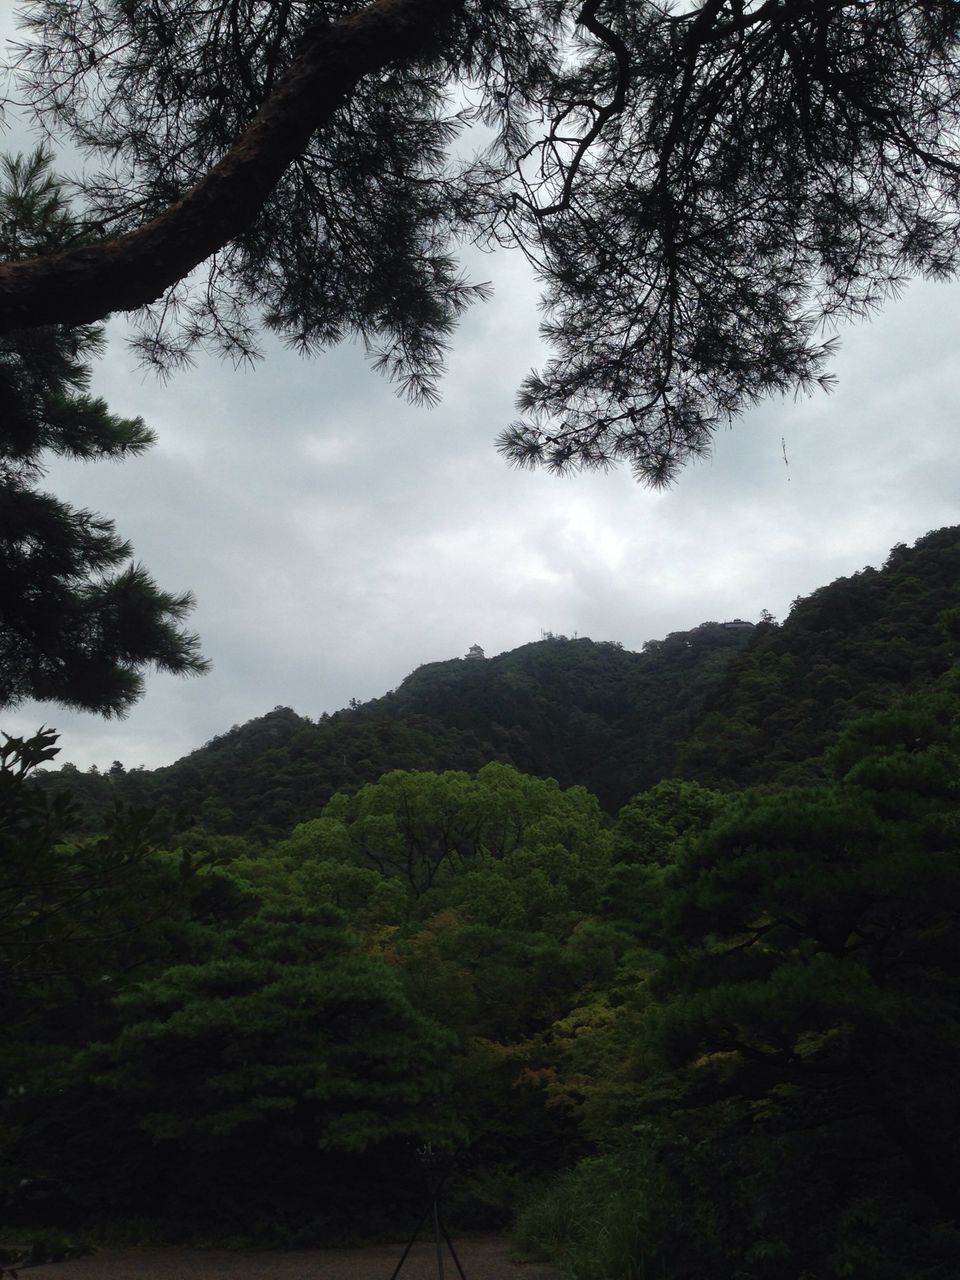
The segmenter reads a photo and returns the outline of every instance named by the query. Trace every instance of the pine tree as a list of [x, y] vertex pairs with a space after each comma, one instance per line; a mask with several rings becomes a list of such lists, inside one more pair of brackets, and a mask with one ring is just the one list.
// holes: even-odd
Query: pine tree
[[[957, 159], [960, 14], [954, 0], [702, 0], [695, 4], [478, 0], [322, 0], [314, 5], [220, 2], [193, 9], [178, 0], [37, 0], [27, 10], [18, 89], [48, 129], [65, 132], [107, 167], [85, 183], [88, 220], [103, 242], [0, 267], [0, 326], [89, 322], [165, 298], [143, 337], [148, 358], [169, 363], [201, 340], [241, 357], [253, 354], [260, 322], [308, 351], [358, 335], [377, 363], [415, 396], [430, 396], [456, 317], [483, 290], [462, 280], [453, 251], [463, 237], [520, 248], [540, 274], [553, 355], [521, 390], [522, 419], [501, 440], [512, 460], [557, 469], [626, 459], [643, 479], [659, 484], [708, 446], [713, 429], [764, 395], [813, 387], [828, 379], [822, 324], [872, 311], [911, 275], [951, 276], [960, 260], [960, 164]], [[477, 120], [492, 130], [490, 147], [473, 161], [454, 159], [453, 139]], [[181, 284], [206, 261], [195, 288]]]
[[[164, 671], [185, 674], [205, 671], [197, 638], [178, 626], [193, 605], [191, 595], [163, 593], [143, 567], [131, 561], [131, 545], [118, 536], [111, 520], [85, 510], [78, 510], [35, 488], [43, 473], [43, 457], [50, 453], [81, 459], [120, 459], [142, 452], [154, 439], [141, 418], [128, 419], [112, 414], [103, 400], [89, 395], [90, 362], [104, 344], [100, 327], [50, 325], [0, 335], [0, 706], [14, 706], [30, 697], [109, 715], [122, 715], [143, 691], [142, 669], [149, 663]], [[0, 168], [0, 260], [8, 260], [70, 242], [80, 233], [48, 154], [39, 149], [30, 156], [4, 159]]]

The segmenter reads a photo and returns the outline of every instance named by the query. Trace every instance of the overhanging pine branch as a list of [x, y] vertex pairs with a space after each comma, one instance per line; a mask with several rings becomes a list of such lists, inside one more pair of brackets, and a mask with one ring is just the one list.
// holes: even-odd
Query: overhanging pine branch
[[112, 239], [31, 260], [0, 265], [0, 332], [54, 323], [79, 324], [101, 320], [112, 312], [136, 309], [155, 300], [206, 259], [250, 226], [291, 162], [305, 150], [313, 134], [331, 119], [363, 77], [398, 61], [425, 56], [435, 45], [439, 26], [459, 8], [459, 0], [376, 0], [364, 9], [333, 24], [315, 27], [308, 33], [300, 53], [244, 133], [193, 189], [153, 220], [134, 231]]

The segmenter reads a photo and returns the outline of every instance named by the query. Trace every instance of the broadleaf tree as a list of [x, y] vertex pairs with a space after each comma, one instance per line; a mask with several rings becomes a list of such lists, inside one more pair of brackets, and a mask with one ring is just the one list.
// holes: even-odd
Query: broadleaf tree
[[[958, 262], [958, 41], [960, 13], [952, 0], [631, 0], [523, 0], [327, 0], [314, 4], [255, 0], [190, 9], [179, 0], [35, 0], [12, 62], [18, 93], [48, 130], [67, 135], [91, 156], [81, 206], [96, 241], [0, 267], [0, 323], [8, 327], [88, 322], [160, 301], [146, 316], [141, 338], [146, 357], [167, 364], [201, 341], [248, 357], [262, 322], [305, 350], [359, 335], [380, 365], [415, 396], [431, 396], [456, 316], [481, 289], [464, 281], [453, 252], [461, 237], [519, 247], [541, 277], [552, 355], [519, 391], [522, 419], [504, 432], [501, 448], [513, 461], [559, 469], [626, 459], [647, 482], [663, 483], [708, 446], [714, 427], [765, 395], [824, 383], [831, 343], [820, 325], [871, 311], [914, 273], [949, 277]], [[465, 128], [484, 124], [484, 151], [463, 160]]]

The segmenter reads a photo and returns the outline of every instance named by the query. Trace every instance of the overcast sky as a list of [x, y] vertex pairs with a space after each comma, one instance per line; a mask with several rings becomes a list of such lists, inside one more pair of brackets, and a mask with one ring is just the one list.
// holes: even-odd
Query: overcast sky
[[541, 629], [622, 642], [628, 649], [703, 621], [757, 617], [763, 608], [783, 619], [795, 597], [884, 558], [890, 547], [957, 520], [960, 286], [918, 283], [873, 322], [843, 330], [836, 392], [795, 402], [769, 401], [717, 437], [713, 458], [688, 467], [673, 490], [656, 493], [637, 486], [626, 471], [557, 478], [510, 469], [494, 451], [494, 436], [512, 419], [515, 388], [540, 357], [535, 287], [518, 257], [502, 254], [472, 260], [473, 277], [493, 280], [496, 297], [470, 311], [457, 335], [439, 408], [410, 408], [348, 347], [308, 361], [276, 347], [256, 369], [238, 371], [207, 358], [164, 385], [137, 367], [116, 324], [107, 356], [97, 365], [94, 388], [118, 414], [142, 415], [158, 434], [158, 445], [139, 459], [115, 464], [52, 463], [45, 486], [61, 498], [111, 517], [164, 589], [194, 591], [198, 603], [191, 621], [213, 666], [208, 676], [184, 680], [150, 674], [145, 697], [124, 722], [68, 713], [53, 705], [24, 705], [0, 721], [7, 733], [30, 733], [44, 722], [61, 730], [62, 762], [158, 766], [172, 761], [230, 727], [283, 703], [310, 717], [384, 693], [421, 663], [461, 656], [476, 642], [491, 656], [540, 637]]

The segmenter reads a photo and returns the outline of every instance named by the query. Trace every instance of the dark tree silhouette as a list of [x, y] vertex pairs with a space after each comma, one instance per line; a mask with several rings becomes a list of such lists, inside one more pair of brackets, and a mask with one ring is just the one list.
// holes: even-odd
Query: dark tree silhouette
[[[197, 639], [178, 625], [193, 606], [190, 594], [171, 595], [160, 590], [143, 567], [131, 562], [131, 545], [117, 535], [112, 521], [85, 510], [77, 510], [36, 489], [47, 453], [83, 459], [122, 458], [142, 452], [154, 438], [142, 419], [123, 419], [111, 413], [104, 401], [87, 395], [91, 359], [104, 340], [99, 327], [50, 325], [0, 335], [0, 707], [14, 706], [30, 697], [109, 715], [122, 715], [142, 693], [144, 666], [182, 674], [205, 671]], [[61, 187], [44, 152], [0, 163], [0, 259], [58, 244], [75, 232]]]
[[[141, 340], [147, 357], [166, 364], [200, 341], [249, 357], [261, 322], [307, 350], [359, 334], [376, 361], [414, 396], [431, 396], [455, 317], [480, 290], [462, 280], [451, 252], [459, 236], [519, 246], [541, 273], [552, 356], [520, 391], [521, 420], [502, 435], [501, 448], [514, 462], [560, 469], [626, 459], [646, 482], [665, 483], [685, 460], [707, 448], [714, 427], [763, 395], [822, 384], [830, 348], [820, 326], [876, 307], [911, 274], [950, 275], [958, 254], [958, 6], [951, 0], [706, 0], [698, 5], [590, 0], [581, 6], [535, 0], [376, 0], [372, 3], [242, 0], [191, 9], [180, 0], [40, 0], [31, 7], [17, 66], [20, 90], [49, 129], [66, 132], [107, 168], [84, 181], [84, 215], [100, 242], [0, 268], [0, 317], [7, 326], [86, 322], [163, 299], [148, 314]], [[454, 136], [477, 120], [493, 130], [489, 148], [472, 160], [451, 158]]]

